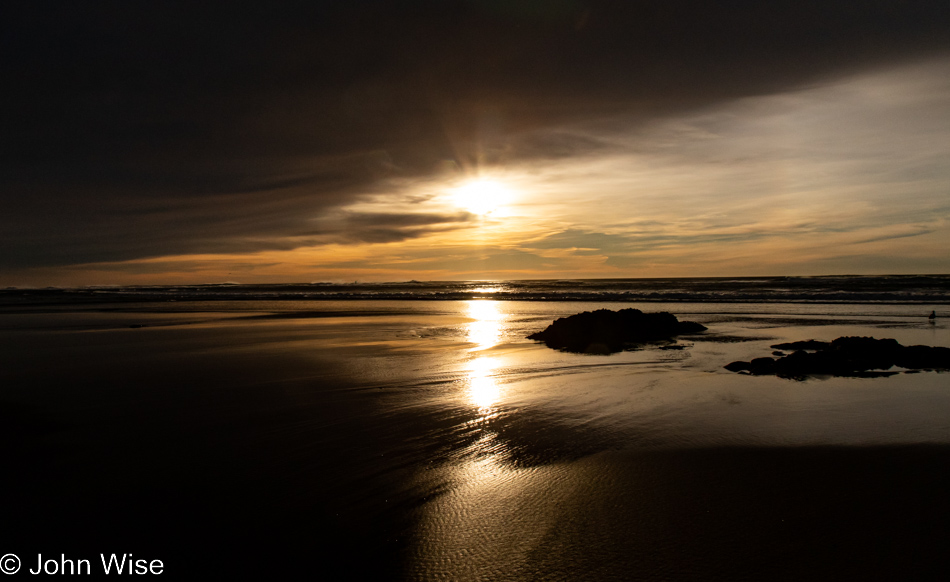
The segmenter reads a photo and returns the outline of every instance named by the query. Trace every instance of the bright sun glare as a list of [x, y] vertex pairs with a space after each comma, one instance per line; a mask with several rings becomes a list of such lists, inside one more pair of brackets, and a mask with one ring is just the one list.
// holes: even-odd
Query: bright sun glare
[[503, 185], [493, 180], [479, 179], [468, 182], [453, 190], [452, 200], [455, 204], [474, 214], [486, 215], [496, 210], [510, 199], [510, 191]]

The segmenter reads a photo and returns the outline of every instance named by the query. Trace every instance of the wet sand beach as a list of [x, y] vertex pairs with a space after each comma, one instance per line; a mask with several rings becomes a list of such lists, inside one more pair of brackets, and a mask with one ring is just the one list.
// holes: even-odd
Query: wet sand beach
[[944, 577], [950, 570], [944, 550], [950, 538], [950, 385], [947, 373], [925, 372], [880, 378], [820, 378], [803, 381], [735, 375], [721, 368], [730, 361], [768, 355], [772, 343], [853, 335], [891, 336], [905, 344], [950, 345], [950, 330], [941, 322], [930, 324], [920, 306], [632, 304], [646, 311], [666, 310], [709, 327], [708, 333], [610, 356], [568, 355], [523, 338], [561, 315], [617, 304], [478, 301], [224, 302], [208, 305], [127, 304], [121, 307], [7, 311], [0, 315], [0, 409], [6, 453], [2, 496], [15, 501], [5, 509], [1, 548], [34, 565], [36, 554], [87, 558], [117, 551], [163, 560], [166, 576], [273, 573], [326, 579], [497, 580], [605, 580], [920, 579]]

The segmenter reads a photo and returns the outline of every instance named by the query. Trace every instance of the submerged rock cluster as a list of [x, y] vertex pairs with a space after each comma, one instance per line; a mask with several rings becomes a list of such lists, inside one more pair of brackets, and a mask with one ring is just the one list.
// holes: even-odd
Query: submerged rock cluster
[[706, 331], [706, 326], [692, 322], [681, 322], [673, 315], [667, 312], [645, 313], [637, 309], [628, 308], [615, 311], [604, 309], [577, 314], [556, 320], [544, 330], [527, 336], [530, 339], [541, 341], [550, 348], [579, 353], [607, 354], [618, 352], [638, 344], [667, 340], [675, 336]]
[[950, 369], [950, 348], [919, 345], [904, 346], [893, 339], [878, 339], [871, 337], [840, 337], [830, 342], [811, 340], [778, 344], [770, 347], [780, 350], [795, 350], [790, 354], [777, 358], [767, 357], [755, 358], [751, 362], [737, 361], [724, 366], [727, 370], [758, 375], [776, 375], [789, 378], [800, 378], [817, 375], [851, 376], [889, 370], [894, 367], [910, 370], [931, 370]]

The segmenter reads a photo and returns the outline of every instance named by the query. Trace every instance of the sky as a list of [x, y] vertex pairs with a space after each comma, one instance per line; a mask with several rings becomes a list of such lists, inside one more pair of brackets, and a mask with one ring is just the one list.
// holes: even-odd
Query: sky
[[7, 3], [0, 12], [0, 286], [430, 280], [950, 273], [950, 4], [942, 0], [790, 1], [447, 0], [382, 2], [352, 0], [315, 2]]

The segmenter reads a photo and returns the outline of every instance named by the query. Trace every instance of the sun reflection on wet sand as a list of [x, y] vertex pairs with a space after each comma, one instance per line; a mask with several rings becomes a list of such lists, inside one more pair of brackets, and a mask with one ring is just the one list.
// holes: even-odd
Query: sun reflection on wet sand
[[501, 340], [505, 316], [500, 310], [498, 302], [487, 300], [475, 300], [467, 302], [468, 315], [475, 320], [468, 325], [467, 331], [468, 341], [476, 345], [470, 350], [476, 353], [475, 357], [468, 362], [467, 369], [468, 396], [471, 403], [479, 408], [479, 412], [483, 414], [490, 413], [501, 396], [501, 389], [496, 378], [496, 372], [503, 363], [498, 357], [488, 357], [477, 353], [497, 346]]
[[500, 312], [498, 302], [489, 300], [473, 300], [467, 302], [467, 315], [475, 320], [468, 325], [467, 334], [469, 342], [476, 344], [472, 351], [484, 350], [495, 346], [500, 342], [504, 315]]
[[[537, 467], [515, 468], [502, 461], [503, 453], [490, 454], [474, 453], [455, 467], [449, 478], [453, 486], [429, 505], [419, 524], [418, 544], [413, 548], [412, 577], [416, 579], [441, 580], [531, 580], [529, 565], [539, 548], [543, 550], [563, 513], [562, 509], [575, 493], [573, 483], [564, 481], [560, 468]], [[494, 438], [487, 438], [476, 447], [499, 447]]]
[[474, 320], [467, 327], [467, 340], [474, 345], [470, 350], [470, 357], [465, 366], [465, 398], [478, 415], [468, 423], [479, 426], [479, 438], [465, 452], [463, 462], [453, 471], [455, 482], [467, 490], [472, 487], [476, 492], [494, 489], [492, 484], [500, 478], [504, 480], [507, 473], [502, 461], [506, 451], [505, 445], [498, 439], [498, 434], [489, 428], [489, 423], [500, 415], [499, 405], [503, 396], [503, 389], [498, 380], [498, 373], [504, 364], [503, 357], [494, 350], [490, 356], [484, 352], [499, 345], [504, 334], [506, 315], [501, 311], [499, 302], [488, 300], [473, 300], [467, 302], [467, 315]]
[[469, 398], [472, 403], [479, 408], [480, 412], [490, 412], [493, 406], [499, 399], [501, 395], [501, 389], [494, 375], [500, 364], [498, 358], [479, 357], [469, 362], [468, 370]]

